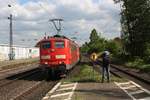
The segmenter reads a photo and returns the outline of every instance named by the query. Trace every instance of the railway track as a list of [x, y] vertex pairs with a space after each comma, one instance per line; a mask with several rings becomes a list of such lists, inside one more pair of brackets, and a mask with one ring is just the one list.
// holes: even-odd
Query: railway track
[[124, 78], [124, 77], [128, 79], [133, 81], [134, 82], [147, 89], [150, 90], [150, 88], [149, 85], [150, 87], [149, 80], [144, 79], [139, 76], [136, 76], [135, 74], [128, 72], [128, 69], [127, 71], [119, 68], [115, 65], [116, 66], [112, 65], [111, 64], [110, 71], [111, 73], [120, 77]]
[[[121, 82], [113, 82], [121, 89], [133, 100], [150, 100], [150, 87], [149, 80], [144, 79], [144, 80], [143, 82], [143, 78], [140, 77], [140, 75], [136, 75], [131, 72], [130, 70], [130, 73], [128, 68], [128, 70], [120, 69], [123, 67], [119, 68], [119, 66], [112, 64], [110, 66], [110, 73], [111, 73], [116, 76], [122, 78], [126, 79], [125, 81]], [[99, 67], [97, 66], [95, 67], [94, 67], [96, 71], [99, 71]], [[95, 63], [98, 65], [100, 65], [103, 64], [99, 61]]]
[[[38, 80], [38, 81], [29, 87], [25, 89], [18, 94], [12, 97], [12, 100], [34, 100], [32, 99], [37, 100], [42, 99], [43, 96], [51, 89], [53, 89], [51, 88], [61, 80], [51, 81], [52, 80], [48, 81], [47, 81], [43, 79], [40, 79], [40, 81], [38, 77]], [[118, 68], [111, 67], [111, 73], [112, 73], [120, 77], [124, 77], [128, 78], [130, 77], [134, 78], [131, 76], [127, 76], [123, 75], [128, 73], [125, 73], [117, 69]], [[119, 86], [122, 86], [122, 84], [127, 84], [130, 83], [128, 84], [133, 86], [132, 87], [140, 88], [142, 90], [137, 91], [140, 92], [143, 90], [133, 82], [131, 80], [131, 82], [123, 83], [115, 83]], [[75, 67], [70, 73], [66, 78], [68, 78], [72, 76], [72, 74], [77, 74], [78, 72], [78, 68]], [[137, 92], [132, 91], [132, 94], [137, 93]], [[89, 62], [85, 62], [85, 63], [90, 64]], [[143, 82], [141, 82], [142, 84], [143, 87]], [[34, 77], [36, 76], [38, 75], [34, 75]], [[134, 80], [132, 79], [134, 82], [135, 78]], [[34, 81], [36, 80], [35, 78]], [[32, 80], [31, 78], [30, 80]], [[125, 92], [127, 92], [126, 90]]]
[[14, 68], [3, 70], [0, 71], [0, 80], [1, 80], [10, 76], [14, 76], [12, 75], [17, 74], [25, 72], [29, 70], [31, 70], [39, 67], [40, 66], [36, 63], [32, 64], [30, 64], [18, 67], [19, 68]]
[[[125, 77], [129, 79], [134, 80], [134, 81], [139, 83], [149, 89], [150, 89], [149, 85], [150, 87], [150, 80], [148, 79], [146, 79], [142, 77], [141, 76], [134, 73], [135, 72], [130, 71], [130, 69], [126, 70], [128, 69], [123, 69], [123, 67], [120, 67], [114, 64], [111, 64], [110, 67], [110, 72], [114, 75], [118, 77]], [[85, 60], [86, 58], [86, 64], [91, 65], [89, 66], [93, 66], [93, 64], [88, 57], [84, 56], [83, 56]], [[102, 65], [102, 61], [98, 60], [94, 63], [97, 65]], [[98, 67], [94, 67], [97, 68], [94, 70], [99, 71], [99, 68]]]
[[142, 76], [138, 75], [134, 75], [136, 74], [131, 72], [128, 70], [124, 70], [122, 67], [122, 69], [117, 66], [113, 64], [111, 64], [110, 67], [111, 74], [112, 73], [120, 77], [124, 77], [128, 79], [128, 81], [124, 82], [115, 82], [116, 85], [120, 88], [134, 100], [149, 100], [150, 98], [150, 87], [149, 80], [147, 80], [140, 77]]
[[[37, 92], [39, 91], [38, 95], [39, 94], [42, 95], [39, 93], [42, 93], [44, 97], [44, 93], [45, 93], [50, 89], [56, 84], [60, 81], [52, 81], [46, 82], [48, 81], [42, 80], [44, 81], [40, 81], [35, 84], [29, 88], [23, 91], [19, 94], [12, 98], [12, 100], [24, 100], [29, 99], [27, 100], [34, 100], [32, 99], [33, 97], [34, 99], [35, 100], [37, 100], [34, 98], [34, 97], [35, 94], [32, 93]], [[45, 88], [39, 90], [39, 88], [40, 88], [44, 85], [48, 83], [49, 85], [50, 86], [47, 85], [46, 88], [48, 86], [48, 89], [45, 91]], [[35, 96], [39, 98], [36, 99], [38, 99], [42, 97]], [[43, 93], [41, 92], [44, 91], [46, 92]]]
[[29, 71], [22, 73], [18, 74], [8, 77], [5, 79], [1, 79], [0, 82], [0, 92], [1, 92], [0, 96], [1, 100], [6, 100], [10, 99], [14, 100], [16, 98], [20, 96], [18, 95], [22, 95], [24, 92], [21, 91], [26, 91], [40, 84], [41, 83], [40, 79], [41, 80], [43, 79], [39, 77], [41, 76], [39, 76], [41, 71], [40, 70], [39, 68], [34, 68], [36, 69], [33, 69]]
[[[1, 79], [0, 82], [0, 96], [1, 100], [9, 100], [7, 99], [14, 100], [37, 100], [42, 99], [49, 90], [52, 89], [54, 85], [58, 83], [61, 80], [49, 80], [47, 81], [43, 75], [43, 73], [37, 68], [23, 73], [14, 75], [5, 79]], [[69, 73], [67, 77], [66, 78], [70, 77], [73, 74], [77, 74], [76, 68], [73, 68]]]
[[[71, 70], [70, 71], [66, 77], [67, 78], [65, 78], [58, 80], [48, 81], [42, 80], [44, 81], [39, 82], [32, 87], [31, 87], [27, 90], [20, 93], [20, 94], [13, 98], [13, 100], [27, 100], [25, 99], [29, 100], [33, 100], [34, 97], [34, 100], [38, 100], [43, 98], [48, 91], [54, 87], [52, 86], [54, 86], [59, 82], [64, 79], [67, 79], [78, 73], [78, 71], [79, 67], [74, 66], [76, 67]], [[45, 85], [46, 86], [43, 87], [46, 87], [48, 88], [43, 88], [42, 87], [44, 86], [41, 85]], [[44, 84], [48, 84], [50, 85], [46, 85]], [[44, 93], [42, 92], [45, 91]], [[42, 88], [40, 89], [38, 88]], [[35, 92], [37, 93], [34, 93]]]
[[[137, 75], [131, 72], [128, 71], [130, 70], [124, 70], [121, 66], [121, 69], [119, 66], [112, 64], [110, 66], [110, 72], [114, 75], [118, 77], [126, 78], [135, 82], [146, 88], [150, 90], [150, 86], [149, 88], [150, 85], [150, 81], [146, 79], [140, 77], [140, 75]], [[96, 64], [100, 65], [103, 63], [101, 61], [97, 61]]]
[[2, 87], [13, 83], [17, 81], [18, 80], [20, 80], [24, 78], [32, 75], [39, 72], [41, 70], [38, 68], [34, 68], [36, 69], [33, 69], [23, 73], [16, 74], [12, 76], [5, 78], [6, 79], [1, 79], [0, 82], [0, 87]]
[[150, 80], [144, 78], [137, 74], [133, 73], [128, 70], [124, 69], [120, 69], [123, 67], [119, 68], [117, 65], [111, 64], [111, 68], [113, 68], [122, 72], [135, 78], [145, 83], [150, 85]]

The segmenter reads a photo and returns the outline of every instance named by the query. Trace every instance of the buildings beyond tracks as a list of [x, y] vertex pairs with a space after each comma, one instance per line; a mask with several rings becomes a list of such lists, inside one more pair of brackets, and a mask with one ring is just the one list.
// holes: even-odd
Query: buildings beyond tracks
[[[13, 51], [14, 59], [21, 59], [34, 58], [39, 57], [39, 48], [35, 47], [27, 47], [19, 46], [15, 45], [14, 47], [13, 45]], [[9, 60], [9, 45], [5, 44], [0, 44], [0, 61]]]

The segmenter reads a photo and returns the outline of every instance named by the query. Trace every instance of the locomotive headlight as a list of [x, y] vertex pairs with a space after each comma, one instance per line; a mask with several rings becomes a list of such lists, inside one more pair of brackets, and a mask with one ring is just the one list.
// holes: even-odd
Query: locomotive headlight
[[56, 59], [65, 59], [66, 57], [66, 55], [56, 55]]
[[45, 62], [45, 64], [48, 64], [48, 62]]
[[46, 56], [41, 56], [41, 59], [50, 59], [51, 58], [50, 55], [44, 55]]

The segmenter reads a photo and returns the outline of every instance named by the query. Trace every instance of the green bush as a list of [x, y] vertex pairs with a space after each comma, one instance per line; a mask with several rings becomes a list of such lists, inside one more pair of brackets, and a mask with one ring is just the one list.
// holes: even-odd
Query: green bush
[[136, 57], [135, 59], [126, 63], [125, 65], [129, 67], [137, 68], [141, 68], [142, 65], [144, 65], [144, 60], [140, 58]]
[[145, 72], [149, 72], [150, 70], [150, 64], [145, 64], [141, 66], [140, 69]]
[[121, 55], [121, 44], [122, 46], [121, 41], [120, 39], [119, 42], [114, 39], [115, 40], [107, 40], [99, 35], [96, 30], [97, 29], [93, 29], [91, 32], [90, 37], [90, 42], [86, 42], [86, 43], [82, 45], [81, 50], [82, 53], [86, 53], [90, 54], [94, 52], [99, 53], [105, 51], [103, 50], [108, 50], [112, 55], [118, 57], [116, 56]]
[[145, 51], [145, 54], [143, 58], [146, 63], [149, 63], [150, 61], [150, 44], [147, 43], [146, 46], [147, 47]]
[[115, 56], [121, 55], [121, 49], [120, 45], [119, 45], [114, 41], [111, 40], [107, 42], [105, 46], [105, 49], [111, 52], [112, 55]]

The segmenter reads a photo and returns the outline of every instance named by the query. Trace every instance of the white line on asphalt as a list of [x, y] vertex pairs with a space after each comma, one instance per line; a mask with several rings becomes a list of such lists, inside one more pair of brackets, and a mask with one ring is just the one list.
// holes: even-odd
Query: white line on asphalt
[[73, 89], [73, 87], [70, 87], [66, 88], [62, 88], [55, 91], [60, 91], [71, 90]]
[[139, 90], [134, 92], [128, 92], [132, 95], [141, 93], [145, 92], [143, 90]]
[[[138, 84], [132, 81], [129, 81], [130, 83], [134, 85], [135, 86], [130, 85], [132, 86], [124, 87], [120, 85], [124, 84], [122, 83], [115, 82], [115, 84], [119, 87], [125, 92], [134, 100], [136, 100], [136, 98], [135, 98], [131, 95], [142, 93], [144, 92], [148, 94], [149, 95], [150, 95], [150, 91], [144, 88]], [[133, 92], [129, 92], [125, 89], [134, 88], [132, 87], [136, 87], [140, 90], [137, 90]], [[147, 98], [137, 99], [140, 100], [150, 100], [150, 97], [145, 97]], [[127, 83], [126, 81], [125, 83]]]
[[58, 94], [54, 95], [51, 95], [51, 98], [59, 97], [62, 96], [69, 95], [73, 92], [67, 92], [65, 93]]
[[[61, 97], [61, 96], [67, 96], [67, 99], [64, 99], [64, 100], [71, 100], [73, 94], [75, 89], [76, 89], [77, 83], [69, 83], [69, 84], [60, 85], [63, 83], [60, 82], [55, 85], [53, 89], [46, 94], [46, 96], [42, 100], [49, 100], [49, 99], [57, 98], [57, 97]], [[71, 92], [61, 93], [61, 94], [54, 94], [53, 96], [52, 93], [54, 93], [55, 91], [63, 91], [63, 90], [65, 91], [65, 90], [71, 90]], [[60, 89], [57, 88], [61, 87]], [[57, 89], [58, 89], [58, 90]], [[68, 96], [67, 96], [68, 95]]]
[[135, 85], [130, 85], [132, 86], [121, 87], [124, 89], [128, 89], [136, 87]]
[[61, 82], [58, 83], [52, 88], [53, 89], [48, 92], [50, 94], [51, 94], [60, 86]]
[[71, 98], [67, 99], [69, 98], [63, 100], [71, 100]]
[[76, 82], [74, 85], [72, 92], [69, 96], [67, 100], [71, 100], [72, 97], [74, 93], [74, 91], [76, 88], [78, 83]]
[[42, 98], [42, 100], [48, 99], [50, 97], [48, 96], [44, 96], [46, 97]]
[[70, 83], [72, 84], [68, 84], [60, 85], [60, 87], [65, 87], [74, 86], [74, 83]]
[[56, 89], [60, 86], [61, 82], [58, 83], [47, 93], [45, 97], [42, 98], [42, 100], [45, 100], [46, 98], [46, 100], [50, 98], [50, 96], [48, 95], [50, 95], [54, 92], [55, 92]]
[[123, 85], [130, 84], [130, 81], [128, 82], [116, 83], [119, 85]]
[[150, 100], [150, 97], [145, 97], [147, 98], [137, 99], [140, 100]]
[[123, 90], [126, 94], [134, 100], [136, 100], [136, 98], [135, 98], [130, 94], [129, 94], [127, 90], [123, 89], [117, 82], [114, 82], [117, 86]]
[[71, 84], [71, 82], [62, 82], [65, 84]]
[[150, 91], [142, 87], [136, 83], [132, 81], [130, 82], [135, 85], [147, 93], [150, 94]]

